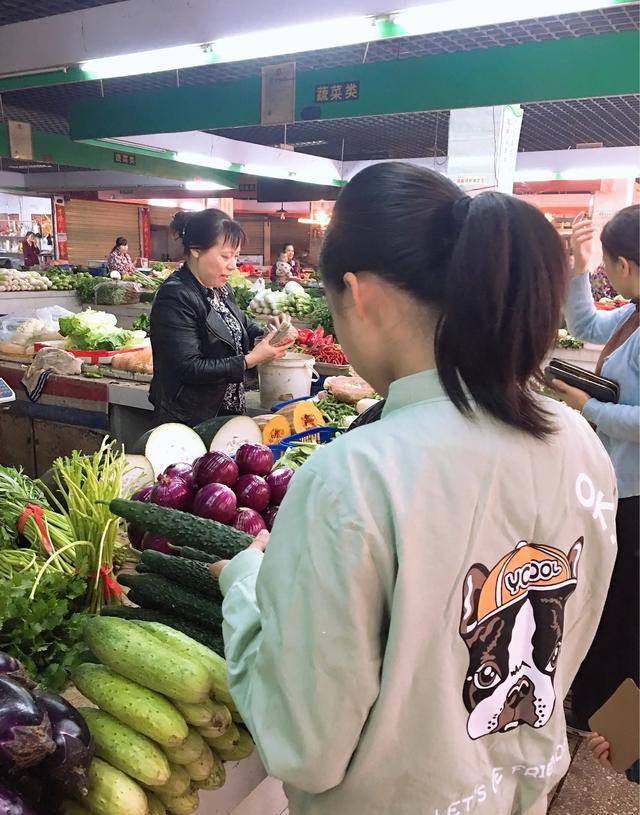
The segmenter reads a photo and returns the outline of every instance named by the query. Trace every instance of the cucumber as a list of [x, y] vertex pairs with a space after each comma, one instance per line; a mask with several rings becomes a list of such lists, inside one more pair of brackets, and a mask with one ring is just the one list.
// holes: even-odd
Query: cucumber
[[149, 815], [167, 815], [167, 810], [163, 803], [153, 793], [147, 792], [146, 794], [148, 803]]
[[142, 552], [141, 557], [142, 564], [154, 573], [165, 577], [175, 583], [204, 596], [209, 597], [221, 604], [223, 599], [218, 582], [211, 574], [206, 564], [185, 558], [166, 554], [150, 549]]
[[198, 728], [210, 728], [214, 726], [214, 721], [221, 722], [221, 716], [220, 709], [227, 710], [220, 704], [209, 699], [199, 704], [188, 704], [177, 702], [176, 706], [188, 723]]
[[198, 702], [204, 700], [209, 694], [211, 683], [208, 673], [202, 664], [158, 643], [158, 639], [133, 622], [110, 617], [91, 617], [84, 626], [84, 640], [97, 658], [108, 667], [133, 681], [139, 681], [149, 688], [172, 698], [187, 702]]
[[197, 517], [188, 513], [147, 503], [115, 499], [109, 503], [110, 512], [146, 530], [163, 535], [174, 544], [193, 547], [215, 555], [222, 559], [231, 558], [248, 547], [253, 539], [250, 535], [212, 520]]
[[164, 795], [179, 796], [185, 793], [191, 784], [191, 779], [185, 767], [170, 762], [170, 778], [162, 785], [152, 789], [153, 793], [157, 795], [164, 794]]
[[213, 748], [222, 761], [240, 761], [250, 756], [254, 752], [255, 745], [251, 736], [244, 728], [239, 728], [239, 738], [237, 742], [228, 747]]
[[83, 800], [94, 815], [148, 815], [148, 807], [146, 795], [140, 786], [127, 775], [98, 758], [94, 758], [89, 769], [89, 792]]
[[172, 763], [180, 765], [186, 765], [198, 759], [206, 746], [205, 742], [200, 734], [194, 729], [190, 728], [188, 737], [182, 744], [175, 747], [164, 747], [165, 754]]
[[213, 753], [213, 767], [211, 772], [207, 778], [204, 781], [198, 782], [198, 788], [205, 790], [215, 790], [220, 788], [225, 784], [226, 778], [226, 773], [224, 765], [219, 757]]
[[211, 749], [208, 745], [204, 744], [203, 751], [196, 760], [185, 765], [185, 768], [194, 782], [201, 782], [206, 780], [212, 772], [214, 764], [213, 759], [213, 754]]
[[104, 616], [111, 616], [134, 621], [156, 622], [177, 630], [188, 636], [224, 658], [224, 643], [222, 637], [216, 636], [212, 630], [200, 626], [195, 622], [156, 610], [130, 606], [105, 606], [100, 613]]
[[90, 811], [80, 804], [76, 802], [70, 801], [63, 801], [60, 807], [60, 815], [93, 815]]
[[170, 775], [169, 762], [159, 746], [145, 736], [138, 733], [109, 714], [94, 708], [80, 708], [80, 712], [88, 726], [95, 744], [95, 755], [126, 773], [141, 784], [156, 786], [165, 783]]
[[186, 722], [177, 709], [164, 697], [100, 665], [86, 663], [77, 667], [72, 676], [74, 683], [80, 692], [89, 700], [124, 724], [164, 746], [171, 747], [182, 743], [187, 737], [189, 732]]
[[142, 622], [138, 624], [175, 651], [193, 659], [198, 659], [203, 663], [209, 672], [212, 685], [212, 691], [215, 699], [228, 707], [232, 714], [236, 709], [228, 687], [226, 661], [220, 656], [207, 647], [178, 631], [158, 623], [149, 623]]
[[219, 754], [220, 749], [228, 749], [237, 746], [240, 742], [240, 731], [237, 725], [231, 724], [222, 736], [206, 739], [207, 744], [215, 750]]
[[199, 806], [199, 797], [197, 788], [192, 785], [184, 794], [178, 797], [167, 796], [163, 794], [159, 795], [160, 798], [172, 815], [191, 815], [196, 812]]
[[232, 719], [231, 714], [227, 707], [221, 703], [212, 701], [211, 703], [215, 710], [212, 720], [205, 725], [199, 727], [199, 731], [204, 738], [217, 738], [223, 735], [232, 724]]
[[193, 560], [211, 564], [217, 562], [221, 559], [215, 555], [205, 552], [205, 551], [187, 546], [180, 547], [173, 547], [173, 553], [177, 556]]
[[213, 601], [174, 583], [165, 577], [152, 573], [140, 574], [121, 573], [118, 578], [119, 583], [130, 588], [128, 599], [140, 606], [154, 609], [179, 616], [208, 627], [217, 632], [221, 632], [222, 620], [221, 605]]

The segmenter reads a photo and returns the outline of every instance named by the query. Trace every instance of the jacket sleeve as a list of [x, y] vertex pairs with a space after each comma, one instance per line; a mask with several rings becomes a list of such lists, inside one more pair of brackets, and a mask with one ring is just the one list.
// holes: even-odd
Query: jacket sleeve
[[246, 366], [243, 355], [235, 355], [220, 359], [215, 359], [202, 356], [198, 326], [198, 316], [187, 296], [181, 290], [166, 292], [161, 290], [156, 297], [152, 311], [151, 326], [151, 337], [154, 356], [170, 362], [177, 378], [182, 384], [191, 385], [242, 383], [244, 379]]
[[250, 549], [235, 557], [221, 574], [224, 622], [223, 627], [230, 686], [233, 698], [254, 739], [268, 774], [315, 795], [339, 785], [343, 778], [379, 691], [388, 586], [394, 572], [392, 555], [377, 546], [374, 534], [340, 511], [340, 501], [311, 469], [297, 473], [277, 519], [266, 554]]
[[617, 309], [611, 312], [599, 311], [595, 308], [591, 291], [588, 273], [572, 279], [569, 291], [569, 295], [565, 307], [565, 316], [569, 332], [577, 338], [586, 342], [597, 344], [605, 344], [617, 329], [629, 316], [631, 307]]
[[620, 440], [640, 443], [640, 406], [606, 403], [601, 402], [592, 398], [584, 407], [582, 413], [587, 420], [597, 426], [598, 430], [610, 437]]

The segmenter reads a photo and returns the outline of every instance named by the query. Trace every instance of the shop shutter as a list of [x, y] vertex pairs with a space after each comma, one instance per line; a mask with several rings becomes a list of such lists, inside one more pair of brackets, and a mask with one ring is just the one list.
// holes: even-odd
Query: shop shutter
[[242, 255], [264, 255], [264, 223], [265, 219], [262, 217], [249, 217], [240, 215], [236, 218], [241, 225], [246, 235], [246, 239], [242, 246], [241, 251]]
[[88, 261], [105, 260], [112, 248], [117, 237], [124, 236], [129, 240], [129, 252], [134, 261], [140, 256], [138, 209], [136, 205], [74, 199], [66, 205], [66, 211], [69, 258], [72, 263], [86, 265]]

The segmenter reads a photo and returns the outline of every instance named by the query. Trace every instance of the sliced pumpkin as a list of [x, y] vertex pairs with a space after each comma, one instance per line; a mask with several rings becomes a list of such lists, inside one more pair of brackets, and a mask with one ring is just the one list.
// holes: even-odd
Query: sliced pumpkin
[[326, 425], [324, 418], [315, 403], [305, 400], [286, 405], [278, 411], [278, 415], [284, 416], [293, 428], [295, 433], [300, 433], [317, 427], [321, 427]]
[[266, 445], [274, 445], [278, 444], [285, 438], [291, 435], [292, 431], [288, 420], [284, 415], [270, 414], [267, 414], [255, 417], [254, 420], [262, 432], [262, 443]]

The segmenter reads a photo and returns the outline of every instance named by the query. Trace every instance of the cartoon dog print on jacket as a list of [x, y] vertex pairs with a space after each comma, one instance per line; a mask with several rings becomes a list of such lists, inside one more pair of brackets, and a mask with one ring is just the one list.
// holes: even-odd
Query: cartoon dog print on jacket
[[523, 540], [490, 571], [483, 564], [474, 564], [465, 576], [460, 632], [469, 652], [470, 664], [463, 691], [464, 703], [469, 713], [466, 731], [474, 740], [495, 732], [508, 732], [524, 724], [537, 728], [543, 728], [551, 717], [555, 704], [554, 677], [562, 645], [565, 603], [577, 585], [577, 568], [583, 545], [582, 537], [572, 547], [567, 555], [555, 547], [531, 544]]

